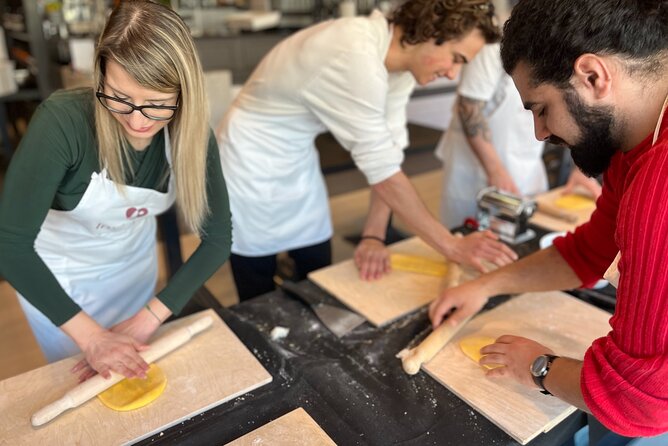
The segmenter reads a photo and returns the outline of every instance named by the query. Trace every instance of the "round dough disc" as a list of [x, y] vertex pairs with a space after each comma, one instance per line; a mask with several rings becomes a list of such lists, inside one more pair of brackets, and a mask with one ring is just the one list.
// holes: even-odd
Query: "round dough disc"
[[554, 203], [557, 207], [567, 210], [578, 211], [590, 208], [594, 206], [595, 202], [590, 198], [577, 194], [565, 194], [555, 200]]
[[[465, 355], [477, 364], [479, 364], [479, 360], [484, 356], [480, 352], [481, 348], [491, 344], [495, 343], [495, 338], [484, 336], [470, 336], [462, 339], [459, 343], [460, 348]], [[501, 365], [485, 365], [484, 367], [488, 369], [492, 369], [497, 367], [501, 367]]]
[[98, 395], [99, 400], [105, 405], [113, 410], [122, 411], [128, 411], [140, 408], [150, 403], [159, 397], [163, 392], [166, 386], [166, 377], [160, 368], [154, 364], [150, 364], [146, 379], [134, 378], [126, 378]]

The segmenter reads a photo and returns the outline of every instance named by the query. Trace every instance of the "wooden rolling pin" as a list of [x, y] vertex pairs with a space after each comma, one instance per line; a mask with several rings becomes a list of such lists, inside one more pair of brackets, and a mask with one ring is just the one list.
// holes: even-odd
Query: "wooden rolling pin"
[[[402, 367], [407, 374], [413, 375], [418, 373], [422, 364], [431, 360], [450, 340], [473, 316], [472, 315], [459, 322], [454, 328], [451, 324], [442, 323], [425, 339], [416, 347], [411, 349], [402, 349], [396, 356], [402, 360]], [[458, 264], [451, 262], [448, 266], [448, 288], [453, 287], [458, 285], [461, 278], [462, 272], [461, 268]]]
[[454, 328], [449, 324], [443, 323], [438, 327], [425, 339], [416, 347], [410, 350], [404, 349], [397, 355], [402, 361], [402, 366], [405, 372], [410, 375], [414, 375], [418, 373], [422, 365], [432, 359], [459, 331], [474, 315], [472, 315], [459, 322]]
[[[32, 426], [40, 426], [50, 421], [68, 409], [77, 407], [125, 378], [123, 375], [111, 371], [111, 379], [106, 379], [100, 375], [95, 376], [68, 391], [64, 396], [35, 413], [31, 419]], [[140, 352], [140, 356], [148, 363], [153, 362], [188, 342], [192, 337], [210, 327], [213, 321], [212, 317], [208, 316], [199, 319], [188, 326], [177, 329], [156, 340], [146, 351]]]

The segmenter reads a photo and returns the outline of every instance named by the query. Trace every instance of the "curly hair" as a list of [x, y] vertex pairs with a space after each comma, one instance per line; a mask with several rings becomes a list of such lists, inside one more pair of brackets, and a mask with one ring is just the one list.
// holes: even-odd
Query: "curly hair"
[[501, 49], [502, 59], [505, 71], [512, 74], [519, 62], [525, 62], [530, 70], [532, 81], [535, 85], [550, 83], [562, 88], [568, 88], [576, 59], [583, 54], [615, 55], [621, 58], [628, 73], [649, 76], [660, 71], [668, 56], [668, 0], [570, 0], [566, 1], [544, 0], [521, 0], [513, 10], [510, 19], [505, 23]]
[[401, 27], [403, 34], [401, 38], [401, 43], [414, 45], [434, 39], [436, 44], [440, 45], [446, 41], [460, 39], [476, 28], [480, 29], [487, 43], [494, 43], [500, 41], [500, 30], [497, 23], [492, 2], [488, 0], [408, 0], [396, 8], [390, 18], [390, 22]]

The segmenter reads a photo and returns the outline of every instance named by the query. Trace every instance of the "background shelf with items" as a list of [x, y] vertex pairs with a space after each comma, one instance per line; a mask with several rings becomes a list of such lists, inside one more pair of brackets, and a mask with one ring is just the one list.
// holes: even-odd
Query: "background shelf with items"
[[39, 102], [60, 86], [60, 78], [58, 72], [58, 64], [52, 58], [48, 40], [44, 33], [43, 20], [45, 13], [45, 7], [43, 3], [32, 0], [0, 0], [0, 22], [2, 26], [2, 40], [0, 44], [0, 123], [0, 135], [2, 147], [2, 154], [9, 158], [27, 126], [29, 120]]

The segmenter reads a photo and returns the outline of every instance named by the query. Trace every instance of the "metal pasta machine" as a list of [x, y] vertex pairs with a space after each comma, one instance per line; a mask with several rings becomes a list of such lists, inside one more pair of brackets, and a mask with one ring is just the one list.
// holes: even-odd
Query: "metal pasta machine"
[[477, 196], [478, 211], [477, 218], [480, 230], [489, 229], [498, 234], [501, 240], [513, 245], [519, 244], [532, 239], [536, 236], [535, 232], [529, 228], [528, 220], [533, 215], [537, 208], [537, 204], [534, 199], [519, 197], [493, 187], [488, 187], [481, 190]]

